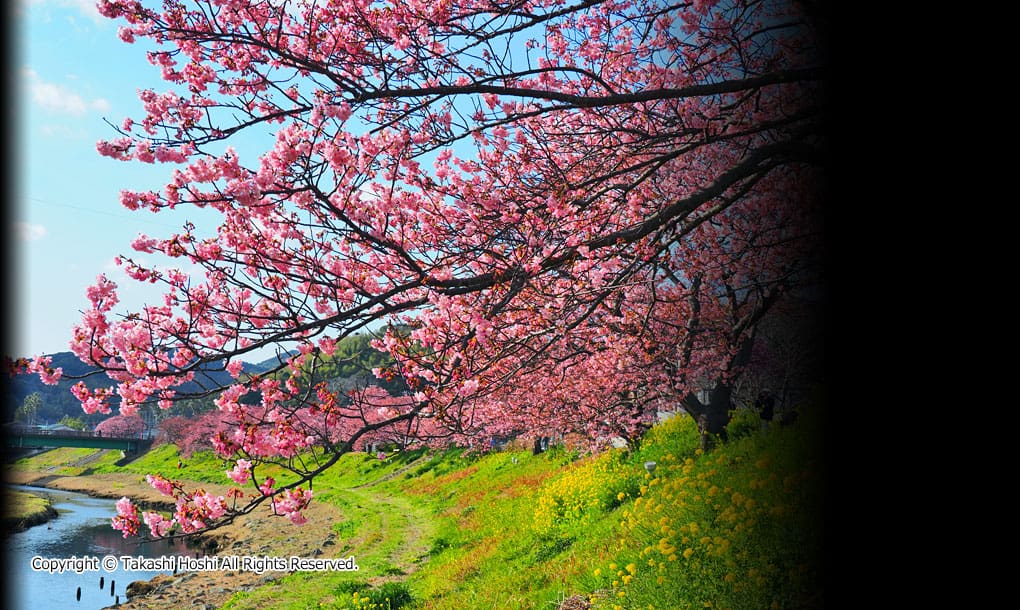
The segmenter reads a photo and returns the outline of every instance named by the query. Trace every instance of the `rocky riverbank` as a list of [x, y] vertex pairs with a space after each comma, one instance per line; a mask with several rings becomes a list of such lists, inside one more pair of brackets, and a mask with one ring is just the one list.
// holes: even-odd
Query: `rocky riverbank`
[[[309, 522], [302, 526], [294, 526], [284, 517], [272, 516], [266, 508], [241, 517], [231, 524], [201, 537], [199, 541], [201, 549], [195, 555], [297, 557], [339, 557], [345, 545], [339, 544], [331, 525], [342, 518], [336, 508], [326, 504], [314, 502], [305, 512]], [[120, 604], [117, 609], [177, 610], [181, 607], [211, 609], [220, 607], [235, 593], [264, 585], [284, 576], [287, 572], [208, 571], [204, 572], [183, 572], [173, 575], [161, 575], [147, 582], [141, 581], [129, 585], [130, 599]], [[157, 510], [167, 510], [173, 503], [148, 485], [141, 476], [135, 474], [111, 473], [82, 476], [56, 476], [44, 473], [17, 470], [7, 472], [7, 482], [79, 492], [97, 497], [116, 498], [130, 496], [137, 504]], [[207, 492], [225, 495], [227, 486], [202, 483]]]

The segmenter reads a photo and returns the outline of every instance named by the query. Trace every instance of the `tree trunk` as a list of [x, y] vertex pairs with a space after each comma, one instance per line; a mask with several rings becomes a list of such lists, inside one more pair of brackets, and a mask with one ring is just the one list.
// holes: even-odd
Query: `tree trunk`
[[683, 408], [698, 422], [703, 434], [721, 437], [724, 442], [726, 438], [726, 426], [729, 422], [730, 418], [732, 387], [728, 384], [719, 383], [709, 392], [707, 404], [701, 401], [694, 393], [690, 393], [683, 401]]
[[709, 403], [704, 411], [707, 420], [706, 425], [706, 429], [709, 434], [721, 436], [724, 441], [726, 440], [726, 427], [730, 420], [730, 412], [732, 408], [732, 386], [729, 384], [719, 384], [709, 393]]

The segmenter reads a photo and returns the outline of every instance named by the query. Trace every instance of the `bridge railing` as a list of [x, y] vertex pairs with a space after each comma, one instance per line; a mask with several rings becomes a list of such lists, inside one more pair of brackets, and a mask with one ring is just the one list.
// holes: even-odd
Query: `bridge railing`
[[153, 433], [148, 430], [142, 432], [135, 435], [124, 435], [110, 436], [96, 433], [92, 431], [62, 430], [48, 430], [30, 426], [13, 426], [5, 428], [5, 434], [28, 434], [38, 436], [50, 436], [60, 438], [97, 438], [120, 439], [137, 439], [148, 440], [154, 437]]

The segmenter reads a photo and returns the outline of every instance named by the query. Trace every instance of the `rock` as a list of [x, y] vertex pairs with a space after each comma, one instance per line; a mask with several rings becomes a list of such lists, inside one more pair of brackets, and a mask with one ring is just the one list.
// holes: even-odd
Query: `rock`
[[589, 610], [592, 606], [585, 597], [579, 595], [575, 595], [564, 600], [557, 608], [557, 610]]
[[155, 589], [154, 585], [147, 581], [135, 581], [128, 584], [125, 591], [129, 598], [150, 593]]

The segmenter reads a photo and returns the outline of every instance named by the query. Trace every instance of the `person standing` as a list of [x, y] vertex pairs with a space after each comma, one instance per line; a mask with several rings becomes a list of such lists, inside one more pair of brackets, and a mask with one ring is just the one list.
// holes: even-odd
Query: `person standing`
[[759, 414], [761, 421], [763, 431], [768, 432], [770, 424], [774, 417], [775, 400], [769, 389], [764, 389], [759, 393], [755, 403], [755, 407]]

